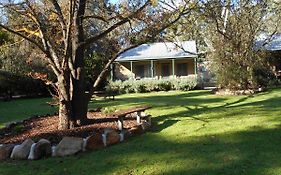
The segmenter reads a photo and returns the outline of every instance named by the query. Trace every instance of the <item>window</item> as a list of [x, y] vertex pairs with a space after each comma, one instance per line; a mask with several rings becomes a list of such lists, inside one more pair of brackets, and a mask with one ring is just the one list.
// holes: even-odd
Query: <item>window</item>
[[138, 77], [143, 78], [144, 76], [144, 68], [145, 70], [144, 65], [136, 65], [135, 69], [136, 67], [136, 77]]
[[187, 63], [178, 63], [177, 66], [177, 76], [187, 76], [188, 75], [187, 68]]
[[142, 78], [147, 77], [151, 77], [151, 70], [150, 65], [146, 64], [141, 64], [143, 65], [136, 65], [135, 67], [135, 71], [136, 77]]
[[166, 63], [164, 64], [162, 64], [161, 68], [162, 72], [162, 76], [165, 77], [171, 76], [170, 75], [170, 64]]

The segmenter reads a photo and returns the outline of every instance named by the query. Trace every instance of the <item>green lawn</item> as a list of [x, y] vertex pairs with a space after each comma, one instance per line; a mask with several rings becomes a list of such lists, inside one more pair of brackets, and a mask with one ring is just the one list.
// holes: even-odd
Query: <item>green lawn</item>
[[51, 105], [47, 105], [47, 102], [51, 101], [51, 98], [41, 98], [39, 99], [21, 99], [4, 102], [0, 101], [0, 128], [4, 126], [7, 123], [15, 121], [19, 121], [23, 119], [28, 118], [34, 115], [52, 114], [58, 110], [54, 107], [49, 106]]
[[[125, 142], [99, 151], [85, 153], [65, 158], [52, 158], [36, 161], [9, 161], [0, 163], [0, 175], [29, 174], [63, 175], [98, 174], [167, 174], [172, 175], [176, 174], [217, 175], [258, 175], [281, 174], [281, 89], [277, 89], [252, 96], [227, 97], [211, 95], [208, 91], [176, 92], [161, 92], [155, 93], [122, 95], [117, 97], [115, 101], [107, 100], [97, 100], [90, 104], [90, 108], [108, 107], [124, 108], [145, 103], [154, 107], [148, 111], [153, 117], [153, 127], [151, 131], [143, 135], [132, 138]], [[5, 103], [0, 102], [0, 125], [11, 120], [23, 118], [36, 113], [53, 112], [53, 108], [45, 106], [46, 99], [21, 100]]]

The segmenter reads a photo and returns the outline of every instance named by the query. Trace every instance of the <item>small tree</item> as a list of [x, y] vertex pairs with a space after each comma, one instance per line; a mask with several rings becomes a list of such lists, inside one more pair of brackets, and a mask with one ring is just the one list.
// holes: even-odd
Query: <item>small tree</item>
[[[91, 0], [18, 0], [0, 4], [6, 15], [0, 26], [3, 29], [25, 39], [38, 48], [43, 55], [42, 59], [46, 60], [56, 77], [54, 84], [58, 90], [59, 100], [59, 129], [67, 129], [87, 122], [87, 107], [92, 94], [106, 73], [111, 63], [122, 53], [145, 42], [150, 41], [166, 28], [173, 24], [183, 15], [189, 12], [188, 5], [180, 5], [180, 8], [155, 1], [130, 1], [119, 4], [111, 4], [107, 2]], [[108, 48], [111, 47], [112, 51], [108, 57], [108, 60], [103, 69], [95, 80], [88, 94], [85, 91], [85, 71], [84, 62], [86, 50], [95, 45], [99, 46], [101, 42], [106, 43], [101, 46]], [[47, 81], [46, 76], [37, 76]], [[106, 40], [109, 38], [113, 40]]]

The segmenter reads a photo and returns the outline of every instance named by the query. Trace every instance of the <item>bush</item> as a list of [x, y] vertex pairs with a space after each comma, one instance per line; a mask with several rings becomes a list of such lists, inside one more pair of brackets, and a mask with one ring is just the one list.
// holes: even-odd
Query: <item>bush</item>
[[188, 91], [194, 89], [194, 88], [197, 84], [197, 82], [191, 79], [183, 79], [179, 81], [176, 81], [174, 84], [174, 89], [177, 90]]
[[132, 80], [120, 81], [120, 80], [112, 82], [113, 81], [109, 82], [108, 86], [106, 88], [107, 91], [115, 91], [121, 93], [140, 93], [156, 91], [160, 91], [179, 90], [186, 91], [194, 89], [197, 84], [196, 78], [194, 77], [187, 77], [189, 78], [171, 79], [164, 79], [158, 80], [152, 79]]
[[0, 96], [8, 97], [8, 95], [10, 99], [12, 95], [21, 95], [32, 96], [36, 96], [39, 94], [45, 95], [49, 94], [49, 93], [45, 85], [42, 81], [33, 79], [29, 77], [17, 75], [12, 74], [8, 72], [0, 71]]

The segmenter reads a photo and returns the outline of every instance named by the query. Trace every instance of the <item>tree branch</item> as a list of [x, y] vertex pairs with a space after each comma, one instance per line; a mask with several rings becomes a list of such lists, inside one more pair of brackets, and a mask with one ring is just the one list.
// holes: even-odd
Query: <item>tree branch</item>
[[[107, 63], [96, 79], [89, 93], [89, 98], [91, 97], [94, 91], [102, 80], [102, 79], [106, 73], [109, 69], [110, 66], [120, 55], [129, 50], [137, 47], [149, 41], [153, 38], [159, 33], [171, 26], [178, 21], [181, 17], [181, 16], [186, 14], [190, 12], [191, 9], [190, 8], [187, 12], [185, 8], [184, 10], [181, 11], [176, 18], [165, 25], [164, 25], [157, 30], [153, 32], [152, 33], [150, 36], [146, 35], [146, 37], [142, 40], [137, 43], [119, 51], [118, 53], [114, 54], [114, 55]], [[140, 31], [139, 33], [145, 33], [144, 31]], [[150, 27], [152, 27], [151, 25]]]
[[63, 14], [61, 10], [61, 8], [57, 1], [58, 0], [50, 0], [54, 7], [57, 13], [59, 22], [62, 28], [63, 35], [64, 39], [66, 37], [66, 33], [67, 31], [65, 22]]
[[129, 16], [125, 17], [121, 20], [118, 22], [114, 24], [110, 27], [99, 34], [90, 38], [86, 39], [84, 43], [80, 43], [85, 46], [90, 44], [104, 37], [112, 31], [119, 27], [120, 26], [126, 23], [131, 19], [135, 17], [141, 12], [149, 5], [150, 5], [150, 1], [148, 0], [144, 5], [134, 12], [132, 12]]
[[53, 48], [53, 47], [47, 36], [46, 29], [46, 25], [41, 21], [39, 19], [36, 11], [29, 2], [30, 1], [26, 0], [26, 3], [28, 7], [31, 11], [31, 16], [34, 20], [36, 24], [37, 24], [41, 35], [40, 37], [41, 39], [48, 57], [51, 62], [54, 63], [54, 67], [56, 71], [55, 72], [58, 76], [61, 68], [60, 62], [59, 64], [59, 59], [57, 55], [57, 54]]

